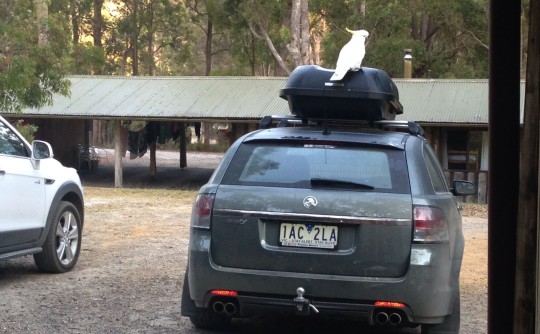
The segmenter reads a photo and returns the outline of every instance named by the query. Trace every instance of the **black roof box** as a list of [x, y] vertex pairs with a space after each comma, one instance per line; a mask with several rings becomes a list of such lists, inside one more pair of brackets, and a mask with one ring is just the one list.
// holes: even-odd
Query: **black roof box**
[[329, 81], [330, 77], [334, 74], [334, 70], [325, 69], [319, 66], [309, 65], [304, 65], [296, 68], [290, 75], [285, 87], [280, 92], [280, 96], [288, 101], [289, 107], [292, 114], [303, 119], [331, 119], [354, 120], [395, 120], [395, 115], [403, 113], [403, 107], [399, 101], [399, 94], [395, 84], [385, 71], [378, 69], [363, 67], [358, 71], [348, 73], [342, 81]]

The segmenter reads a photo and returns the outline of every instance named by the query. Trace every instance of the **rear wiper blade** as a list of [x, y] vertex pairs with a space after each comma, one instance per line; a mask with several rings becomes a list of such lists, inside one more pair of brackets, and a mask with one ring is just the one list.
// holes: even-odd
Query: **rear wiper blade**
[[369, 190], [373, 190], [374, 188], [373, 186], [366, 184], [358, 183], [349, 181], [330, 179], [311, 178], [311, 187], [326, 187], [345, 188], [349, 188]]

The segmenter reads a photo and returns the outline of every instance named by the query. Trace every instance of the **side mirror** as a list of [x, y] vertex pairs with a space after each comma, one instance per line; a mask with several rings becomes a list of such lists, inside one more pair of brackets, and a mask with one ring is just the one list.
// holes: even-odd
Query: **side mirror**
[[32, 158], [35, 160], [39, 160], [51, 158], [53, 157], [53, 151], [51, 146], [49, 143], [42, 141], [37, 140], [32, 142]]
[[467, 196], [476, 194], [477, 190], [472, 182], [459, 180], [455, 180], [452, 182], [453, 186], [452, 193], [456, 196]]

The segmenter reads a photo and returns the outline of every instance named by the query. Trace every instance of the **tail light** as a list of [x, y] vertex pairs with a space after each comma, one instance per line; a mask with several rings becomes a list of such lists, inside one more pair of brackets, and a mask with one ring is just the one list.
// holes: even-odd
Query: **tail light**
[[415, 225], [414, 238], [414, 242], [443, 242], [449, 240], [448, 225], [444, 214], [441, 209], [425, 206], [416, 206], [414, 209], [414, 227]]
[[238, 296], [238, 292], [233, 290], [211, 290], [210, 294], [211, 293], [213, 295], [230, 297], [234, 297]]
[[192, 208], [191, 222], [191, 226], [198, 228], [210, 229], [211, 225], [211, 218], [214, 200], [214, 194], [199, 194]]
[[405, 304], [400, 302], [384, 301], [376, 301], [375, 304], [376, 308], [377, 307], [398, 308], [401, 309], [405, 308], [407, 306]]

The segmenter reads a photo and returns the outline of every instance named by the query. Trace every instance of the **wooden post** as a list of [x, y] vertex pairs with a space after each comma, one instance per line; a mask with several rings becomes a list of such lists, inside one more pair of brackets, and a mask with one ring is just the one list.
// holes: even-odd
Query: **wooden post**
[[114, 120], [115, 130], [115, 141], [114, 139], [115, 145], [115, 163], [114, 167], [115, 171], [115, 187], [120, 188], [123, 186], [123, 167], [122, 163], [123, 163], [122, 159], [123, 155], [122, 148], [122, 142], [121, 138], [122, 134], [122, 126], [120, 120]]
[[513, 333], [516, 260], [516, 228], [518, 212], [519, 180], [519, 168], [520, 88], [520, 33], [521, 3], [504, 0], [489, 0], [489, 7], [489, 115], [489, 138], [488, 213], [488, 334]]
[[182, 169], [186, 167], [187, 167], [187, 155], [186, 150], [187, 152], [187, 147], [186, 140], [187, 142], [186, 135], [186, 123], [182, 122], [178, 125], [180, 125], [180, 138], [179, 136], [180, 142], [180, 168]]
[[540, 104], [540, 95], [539, 91], [540, 81], [540, 0], [531, 0], [529, 12], [529, 30], [527, 60], [523, 133], [520, 162], [519, 199], [517, 226], [516, 271], [516, 278], [514, 312], [514, 333], [539, 333], [538, 288], [538, 267], [539, 255], [538, 251], [539, 193], [539, 134], [540, 122], [539, 118]]
[[240, 126], [240, 124], [234, 123], [230, 123], [230, 125], [228, 133], [228, 146], [230, 147], [238, 137], [238, 130]]
[[156, 154], [156, 147], [157, 141], [153, 141], [153, 142], [149, 144], [150, 152], [150, 177], [151, 179], [155, 179], [157, 175], [157, 171]]

